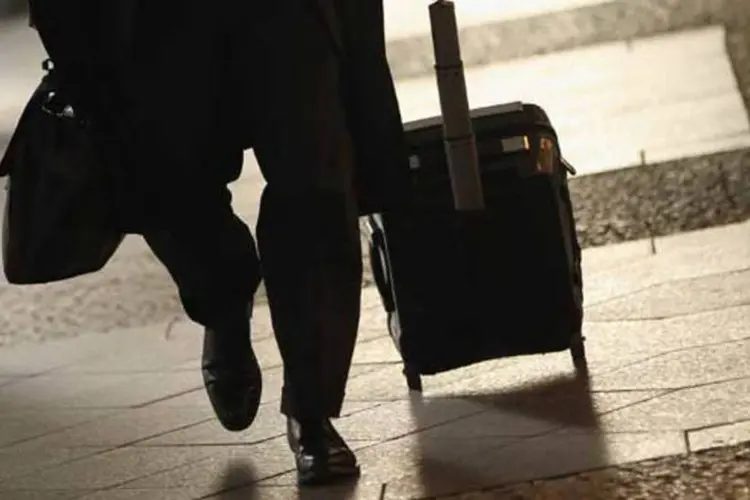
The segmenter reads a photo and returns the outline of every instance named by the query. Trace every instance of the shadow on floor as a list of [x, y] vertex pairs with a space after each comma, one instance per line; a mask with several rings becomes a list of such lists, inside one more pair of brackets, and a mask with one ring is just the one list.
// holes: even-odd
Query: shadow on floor
[[[301, 500], [353, 500], [357, 499], [357, 482], [351, 482], [351, 483], [333, 487], [328, 487], [324, 489], [300, 489], [296, 491], [296, 499]], [[294, 500], [294, 498], [290, 498], [289, 500]]]
[[257, 474], [253, 465], [252, 460], [235, 460], [228, 463], [221, 477], [217, 478], [214, 490], [223, 492], [212, 498], [224, 500], [238, 500], [241, 498], [248, 500], [254, 500], [256, 497], [254, 489], [238, 491], [237, 488], [255, 483], [257, 480]]
[[[215, 490], [225, 491], [215, 496], [210, 496], [211, 500], [264, 500], [282, 498], [278, 495], [288, 495], [284, 500], [352, 500], [356, 498], [357, 486], [357, 481], [334, 487], [299, 489], [293, 492], [291, 488], [260, 487], [254, 484], [256, 480], [256, 475], [250, 461], [234, 462], [228, 466], [223, 476], [217, 481]], [[278, 491], [269, 495], [274, 489]], [[241, 485], [245, 486], [238, 489]]]
[[[599, 424], [591, 395], [588, 372], [584, 371], [577, 375], [563, 375], [546, 379], [526, 382], [519, 386], [495, 392], [450, 396], [476, 405], [480, 412], [451, 424], [448, 433], [443, 425], [417, 434], [420, 457], [418, 474], [420, 497], [430, 498], [495, 487], [527, 480], [554, 476], [577, 470], [583, 464], [607, 463], [607, 446], [597, 432]], [[436, 399], [422, 398], [418, 393], [411, 393], [411, 413], [417, 424], [436, 420], [428, 416], [439, 408]], [[573, 431], [576, 435], [572, 440], [565, 430]]]

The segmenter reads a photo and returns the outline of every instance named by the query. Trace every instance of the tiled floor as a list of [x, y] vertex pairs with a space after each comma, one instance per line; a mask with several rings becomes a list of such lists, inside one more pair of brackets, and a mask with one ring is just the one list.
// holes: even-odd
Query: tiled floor
[[215, 421], [202, 390], [197, 365], [201, 332], [188, 323], [153, 327], [0, 350], [0, 498], [11, 500], [126, 499], [291, 499], [295, 498], [394, 499], [447, 495], [474, 490], [750, 440], [750, 295], [750, 223], [659, 239], [655, 256], [645, 241], [588, 250], [584, 254], [588, 303], [586, 331], [590, 378], [576, 377], [568, 353], [489, 362], [427, 378], [422, 397], [407, 392], [395, 350], [386, 335], [378, 299], [371, 288], [365, 291], [364, 339], [359, 342], [344, 415], [337, 425], [357, 451], [364, 471], [358, 484], [332, 490], [297, 491], [277, 405], [280, 386], [279, 360], [263, 308], [256, 312], [256, 344], [266, 378], [264, 403], [254, 427], [242, 434], [225, 433]]

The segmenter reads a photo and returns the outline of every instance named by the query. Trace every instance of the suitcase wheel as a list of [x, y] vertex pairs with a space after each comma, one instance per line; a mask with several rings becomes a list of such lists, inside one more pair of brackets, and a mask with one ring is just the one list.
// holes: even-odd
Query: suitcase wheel
[[576, 370], [580, 375], [584, 375], [588, 373], [588, 368], [584, 343], [586, 339], [580, 335], [571, 342], [570, 350], [574, 365]]
[[406, 379], [409, 390], [417, 392], [422, 392], [423, 388], [420, 374], [415, 368], [407, 364], [404, 365], [403, 373]]

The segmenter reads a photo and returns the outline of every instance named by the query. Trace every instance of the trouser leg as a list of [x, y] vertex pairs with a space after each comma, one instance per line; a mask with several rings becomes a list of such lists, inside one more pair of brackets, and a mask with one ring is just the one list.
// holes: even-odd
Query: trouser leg
[[181, 186], [182, 194], [173, 196], [174, 202], [170, 204], [170, 212], [158, 229], [153, 229], [144, 233], [144, 237], [154, 253], [166, 267], [177, 285], [183, 306], [187, 314], [192, 320], [205, 326], [214, 327], [245, 313], [252, 304], [252, 299], [260, 280], [259, 262], [254, 241], [248, 228], [234, 213], [231, 206], [231, 194], [225, 185], [213, 187], [203, 186], [190, 196], [188, 190]]
[[314, 419], [338, 416], [342, 405], [359, 322], [362, 266], [356, 208], [351, 195], [334, 192], [315, 192], [295, 194], [276, 192], [270, 187], [263, 192], [258, 230], [258, 235], [263, 271], [276, 337], [284, 362], [285, 379], [281, 409], [284, 414], [300, 419]]
[[294, 0], [286, 3], [260, 2], [254, 7], [258, 12], [250, 33], [254, 49], [253, 67], [262, 68], [263, 77], [253, 79], [251, 116], [255, 118], [253, 148], [268, 185], [262, 196], [257, 232], [260, 256], [273, 325], [285, 368], [285, 383], [281, 412], [298, 419], [316, 419], [338, 416], [341, 407], [359, 321], [361, 274], [362, 269], [356, 204], [353, 192], [353, 147], [343, 101], [341, 60], [316, 4], [305, 0]]

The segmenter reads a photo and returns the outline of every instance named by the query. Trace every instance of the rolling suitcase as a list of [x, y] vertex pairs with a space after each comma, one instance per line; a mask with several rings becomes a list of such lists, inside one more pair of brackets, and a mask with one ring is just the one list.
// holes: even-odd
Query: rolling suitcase
[[[412, 202], [408, 208], [368, 217], [371, 264], [375, 281], [388, 316], [388, 329], [404, 361], [404, 371], [410, 389], [421, 390], [421, 376], [439, 373], [483, 361], [512, 356], [571, 350], [576, 368], [586, 370], [582, 333], [583, 299], [581, 260], [566, 177], [575, 170], [561, 157], [557, 134], [544, 110], [534, 104], [514, 103], [468, 111], [462, 72], [456, 70], [459, 51], [454, 34], [452, 65], [450, 49], [440, 48], [438, 22], [450, 37], [455, 28], [451, 2], [437, 1], [431, 8], [439, 84], [441, 68], [455, 81], [441, 84], [441, 105], [443, 116], [405, 124], [412, 179]], [[440, 22], [438, 9], [448, 16]]]

